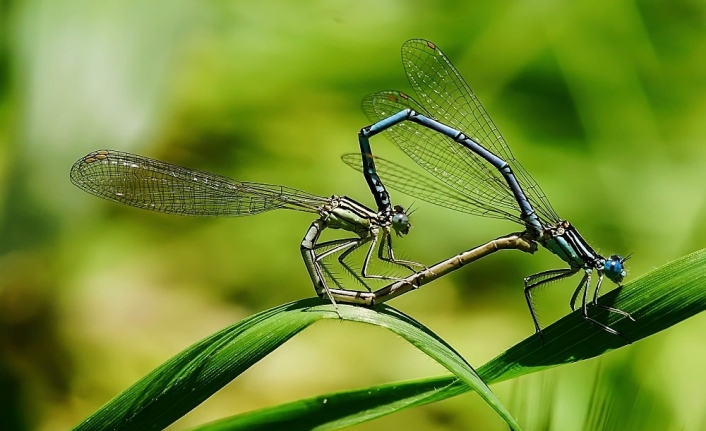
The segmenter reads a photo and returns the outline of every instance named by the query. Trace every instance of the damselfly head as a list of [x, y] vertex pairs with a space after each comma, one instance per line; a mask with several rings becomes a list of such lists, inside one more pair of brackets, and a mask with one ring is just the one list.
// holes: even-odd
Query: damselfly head
[[393, 207], [394, 213], [391, 219], [391, 224], [397, 235], [400, 236], [408, 234], [411, 227], [411, 224], [409, 220], [409, 217], [405, 211], [402, 206], [397, 205]]
[[624, 262], [629, 259], [631, 255], [626, 256], [624, 258], [618, 255], [612, 255], [606, 260], [603, 268], [605, 276], [615, 283], [620, 283], [626, 277], [627, 273], [624, 266]]

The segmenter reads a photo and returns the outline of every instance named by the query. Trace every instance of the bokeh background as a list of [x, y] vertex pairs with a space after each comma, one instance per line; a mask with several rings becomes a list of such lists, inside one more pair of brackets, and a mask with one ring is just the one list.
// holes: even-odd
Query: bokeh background
[[[374, 205], [362, 177], [339, 161], [340, 154], [357, 150], [356, 132], [368, 122], [358, 108], [363, 95], [386, 88], [410, 91], [399, 59], [399, 47], [408, 38], [423, 37], [438, 43], [469, 81], [519, 158], [545, 190], [559, 214], [572, 221], [603, 254], [634, 253], [629, 265], [630, 279], [703, 246], [706, 236], [706, 173], [706, 6], [703, 1], [432, 1], [177, 1], [1, 0], [0, 5], [0, 430], [64, 430], [74, 425], [153, 368], [193, 342], [257, 311], [314, 294], [297, 249], [312, 215], [282, 210], [242, 219], [196, 219], [173, 217], [115, 205], [86, 194], [69, 184], [68, 171], [75, 160], [97, 147], [125, 150], [246, 180], [288, 185], [322, 195], [345, 194]], [[306, 330], [173, 426], [177, 430], [233, 414], [333, 391], [441, 374], [440, 366], [384, 330], [348, 323], [324, 322]], [[532, 256], [510, 251], [496, 254], [391, 303], [435, 330], [477, 366], [534, 332], [522, 295], [522, 277], [563, 264], [544, 250]], [[666, 429], [705, 430], [706, 316], [698, 316], [663, 333], [601, 358], [615, 394], [628, 384], [650, 394], [650, 412], [659, 411]], [[476, 218], [418, 202], [412, 234], [396, 243], [400, 255], [429, 264], [518, 228], [513, 223]], [[472, 394], [397, 414], [351, 429], [501, 430], [504, 424]], [[556, 429], [580, 430], [599, 359], [561, 368], [554, 411]], [[545, 288], [536, 301], [545, 325], [568, 312], [568, 301], [578, 277]], [[373, 144], [377, 153], [400, 162], [405, 156], [380, 137]], [[511, 383], [493, 387], [506, 402], [519, 392]], [[393, 199], [407, 207], [414, 199], [394, 193]]]

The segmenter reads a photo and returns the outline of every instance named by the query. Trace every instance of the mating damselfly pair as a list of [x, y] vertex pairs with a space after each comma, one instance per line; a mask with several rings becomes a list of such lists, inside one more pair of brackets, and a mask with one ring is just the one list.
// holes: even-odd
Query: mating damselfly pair
[[[513, 156], [503, 137], [464, 79], [438, 47], [429, 41], [414, 39], [402, 46], [403, 65], [419, 102], [399, 91], [385, 91], [365, 97], [363, 109], [373, 123], [359, 132], [359, 154], [345, 154], [342, 159], [349, 165], [361, 169], [377, 204], [377, 212], [345, 196], [321, 197], [288, 187], [237, 181], [210, 173], [182, 167], [136, 155], [112, 150], [95, 151], [76, 161], [71, 171], [72, 182], [87, 192], [117, 202], [145, 209], [175, 214], [201, 216], [244, 216], [280, 208], [318, 213], [301, 243], [301, 253], [317, 294], [333, 301], [371, 306], [390, 299], [500, 249], [516, 248], [528, 252], [536, 250], [538, 243], [561, 258], [570, 267], [543, 272], [524, 278], [524, 292], [537, 334], [542, 333], [532, 304], [531, 291], [539, 286], [582, 272], [583, 276], [569, 303], [573, 310], [580, 295], [582, 317], [608, 332], [620, 336], [617, 331], [589, 316], [588, 310], [592, 273], [598, 274], [590, 304], [632, 318], [624, 311], [598, 304], [598, 295], [604, 276], [618, 284], [625, 278], [624, 258], [614, 255], [606, 258], [594, 251], [571, 224], [558, 217], [539, 186]], [[417, 262], [396, 259], [392, 247], [392, 230], [398, 235], [408, 234], [410, 227], [408, 215], [402, 207], [392, 205], [385, 185], [425, 201], [470, 214], [507, 219], [521, 224], [526, 231], [499, 238], [427, 268]], [[373, 156], [369, 139], [384, 131], [398, 147], [436, 179], [421, 176], [390, 161]], [[327, 284], [322, 259], [339, 252], [339, 263], [369, 290], [362, 292]], [[369, 273], [368, 264], [376, 248], [378, 258], [419, 272], [403, 279]], [[357, 273], [345, 262], [351, 252], [367, 245], [363, 268]], [[319, 242], [320, 233], [326, 228], [339, 229], [353, 233], [353, 238]], [[368, 286], [366, 279], [390, 280], [391, 284], [374, 292]]]

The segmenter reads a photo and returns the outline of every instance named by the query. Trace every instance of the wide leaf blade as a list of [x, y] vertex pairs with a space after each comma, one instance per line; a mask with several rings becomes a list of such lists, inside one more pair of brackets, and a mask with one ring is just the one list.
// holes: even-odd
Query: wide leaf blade
[[[332, 430], [364, 422], [408, 408], [440, 401], [472, 390], [453, 375], [431, 378], [375, 386], [362, 389], [325, 395], [246, 413], [201, 426], [191, 431], [268, 430], [275, 423], [282, 429], [297, 429], [298, 423], [317, 423], [316, 430]], [[590, 310], [592, 316], [618, 330], [634, 342], [666, 329], [706, 309], [706, 250], [700, 250], [671, 262], [601, 297], [599, 302], [631, 313], [636, 320], [632, 322], [617, 315], [608, 316], [606, 311]], [[489, 384], [495, 383], [564, 364], [592, 358], [626, 345], [622, 339], [608, 334], [585, 321], [577, 311], [566, 316], [545, 329], [545, 344], [543, 348], [538, 337], [534, 335], [519, 343], [478, 369], [479, 375]]]
[[337, 314], [331, 304], [321, 305], [321, 300], [316, 298], [298, 301], [271, 309], [243, 320], [193, 345], [171, 359], [116, 397], [76, 427], [75, 430], [160, 430], [174, 422], [286, 341], [316, 321], [327, 318], [361, 322], [386, 328], [401, 336], [451, 371], [489, 403], [513, 429], [520, 430], [519, 425], [468, 363], [446, 343], [418, 322], [390, 307], [383, 305], [376, 310], [339, 304]]

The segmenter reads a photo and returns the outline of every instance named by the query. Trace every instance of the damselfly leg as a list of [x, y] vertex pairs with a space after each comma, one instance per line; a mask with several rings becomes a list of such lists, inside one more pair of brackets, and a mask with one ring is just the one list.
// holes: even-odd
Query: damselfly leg
[[532, 290], [549, 283], [573, 276], [579, 269], [568, 268], [568, 269], [549, 270], [528, 276], [524, 280], [524, 292], [527, 304], [537, 333], [543, 338], [543, 336], [537, 315], [535, 311], [531, 294]]

